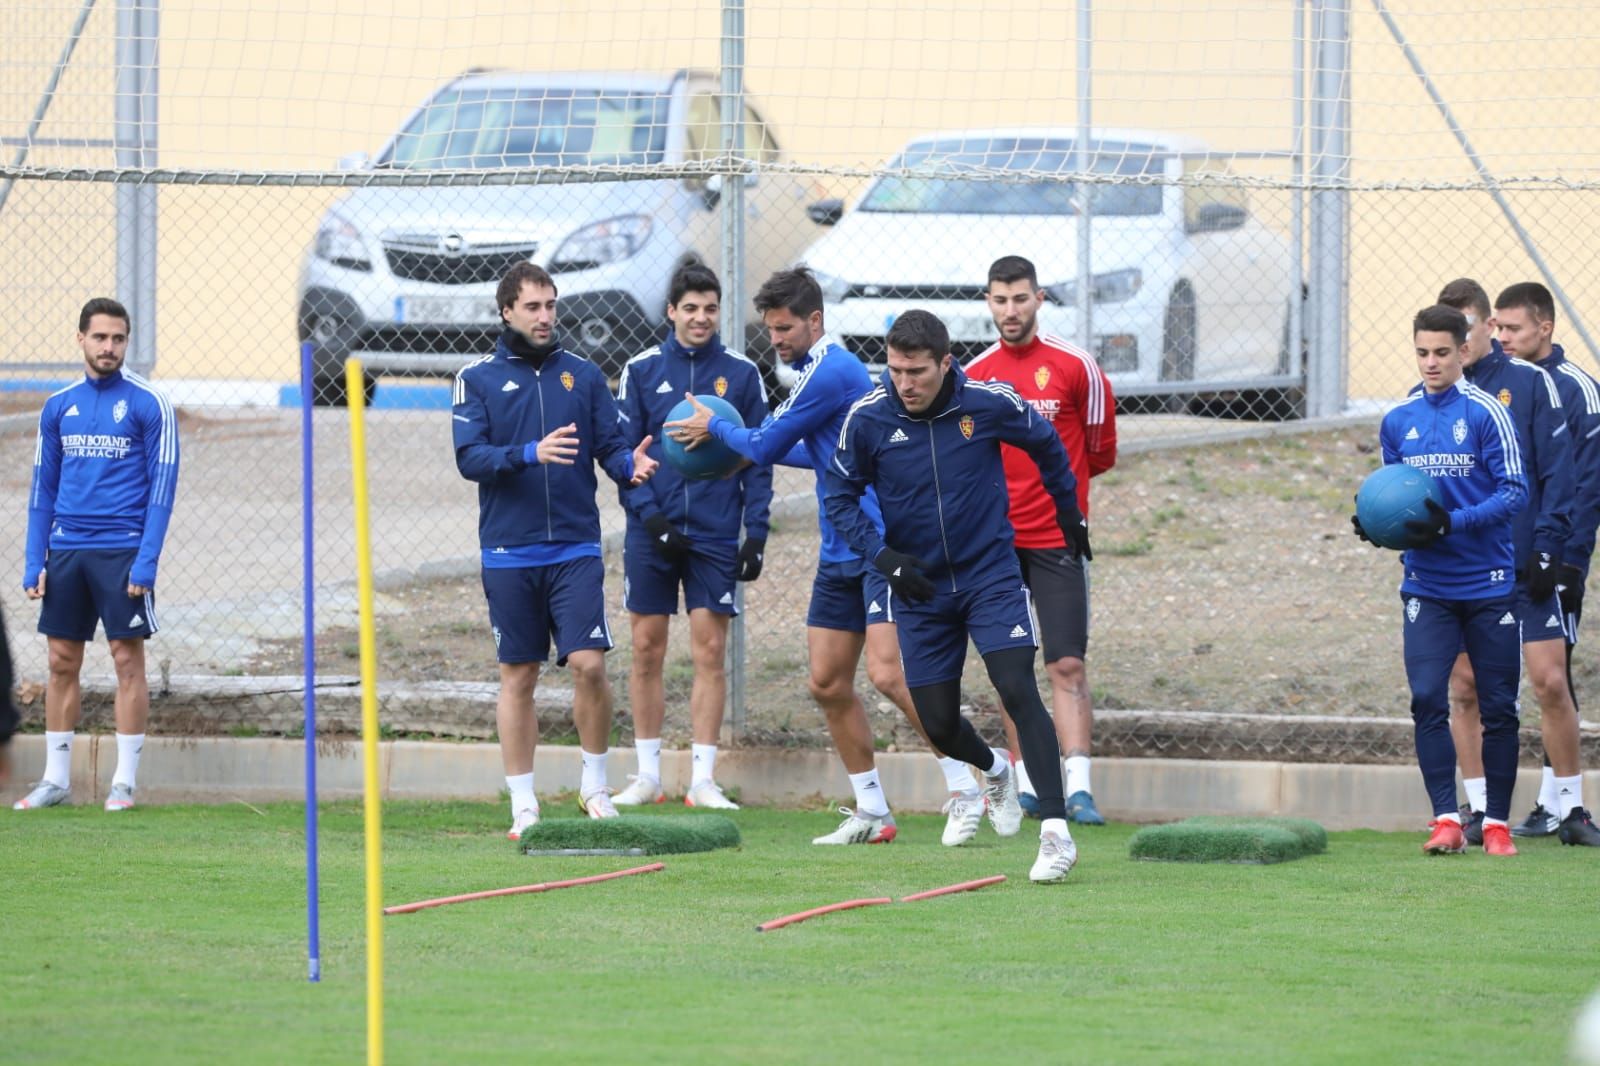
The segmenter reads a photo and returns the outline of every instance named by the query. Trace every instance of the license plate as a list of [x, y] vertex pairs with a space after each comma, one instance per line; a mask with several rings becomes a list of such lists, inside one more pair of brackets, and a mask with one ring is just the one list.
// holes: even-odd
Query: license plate
[[406, 324], [464, 325], [492, 324], [500, 318], [493, 297], [471, 296], [424, 296], [397, 298], [396, 303], [396, 322]]

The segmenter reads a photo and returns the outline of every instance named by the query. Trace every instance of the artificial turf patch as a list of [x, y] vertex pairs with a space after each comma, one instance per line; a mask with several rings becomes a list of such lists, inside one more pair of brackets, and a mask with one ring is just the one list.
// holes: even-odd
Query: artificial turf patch
[[1323, 827], [1311, 820], [1290, 818], [1236, 818], [1207, 816], [1191, 818], [1181, 822], [1141, 829], [1129, 841], [1130, 858], [1161, 861], [1216, 862], [1267, 864], [1287, 861], [1327, 850], [1327, 834]]
[[523, 852], [565, 849], [613, 849], [624, 852], [637, 848], [639, 853], [653, 855], [698, 852], [740, 845], [740, 834], [734, 822], [721, 815], [695, 814], [691, 815], [626, 815], [611, 819], [563, 818], [542, 821], [524, 831], [518, 847]]

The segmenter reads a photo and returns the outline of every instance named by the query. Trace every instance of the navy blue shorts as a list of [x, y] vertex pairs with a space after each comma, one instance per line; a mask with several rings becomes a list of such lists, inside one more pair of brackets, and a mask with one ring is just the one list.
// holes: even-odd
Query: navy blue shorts
[[686, 559], [675, 564], [656, 552], [646, 529], [629, 527], [624, 541], [624, 605], [628, 611], [643, 615], [672, 615], [678, 613], [678, 590], [682, 586], [684, 610], [691, 611], [702, 608], [726, 615], [738, 614], [735, 604], [738, 544], [733, 542], [695, 541]]
[[806, 624], [811, 627], [865, 633], [867, 625], [896, 622], [886, 580], [881, 573], [860, 559], [843, 562], [819, 562], [814, 580]]
[[499, 662], [507, 663], [546, 662], [553, 637], [558, 657], [556, 665], [565, 665], [571, 652], [593, 648], [609, 651], [613, 646], [605, 609], [603, 561], [596, 557], [585, 557], [547, 566], [503, 569], [483, 568], [482, 577]]
[[904, 673], [908, 687], [914, 688], [953, 680], [961, 677], [969, 636], [981, 654], [1017, 647], [1037, 647], [1037, 622], [1030, 591], [1014, 570], [953, 593], [939, 593], [931, 600], [922, 604], [897, 603], [895, 614]]
[[137, 556], [137, 549], [80, 549], [51, 551], [47, 560], [45, 593], [37, 631], [46, 636], [81, 642], [93, 640], [97, 623], [102, 623], [107, 639], [143, 639], [158, 632], [153, 592], [147, 592], [139, 597], [129, 597], [127, 590], [132, 566]]
[[1569, 632], [1568, 619], [1560, 603], [1559, 595], [1555, 593], [1539, 604], [1532, 601], [1525, 582], [1517, 581], [1514, 592], [1514, 607], [1520, 628], [1521, 642], [1528, 643], [1559, 639], [1575, 644], [1576, 635], [1575, 625]]

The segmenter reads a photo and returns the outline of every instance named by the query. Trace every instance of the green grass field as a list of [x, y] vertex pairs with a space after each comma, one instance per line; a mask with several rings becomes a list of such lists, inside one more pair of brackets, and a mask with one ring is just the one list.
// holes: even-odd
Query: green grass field
[[[1036, 822], [1004, 842], [986, 828], [968, 848], [942, 849], [935, 817], [903, 817], [901, 839], [889, 846], [819, 849], [808, 840], [835, 823], [821, 812], [739, 811], [743, 848], [663, 858], [665, 871], [572, 890], [475, 902], [385, 918], [387, 1061], [398, 1063], [541, 1061], [761, 1062], [1136, 1061], [1558, 1061], [1575, 1011], [1595, 980], [1597, 855], [1536, 840], [1515, 860], [1420, 855], [1421, 834], [1333, 833], [1327, 854], [1269, 867], [1138, 862], [1126, 858], [1131, 826], [1079, 831], [1081, 863], [1064, 886], [1028, 885]], [[301, 810], [289, 804], [255, 810], [241, 805], [147, 808], [118, 817], [84, 808], [0, 818], [0, 957], [5, 967], [3, 1061], [15, 1063], [348, 1063], [364, 1055], [362, 824], [356, 804], [329, 805], [323, 816], [323, 983], [306, 982]], [[651, 859], [521, 857], [505, 838], [501, 804], [407, 804], [385, 811], [385, 904], [622, 869]], [[997, 872], [1011, 880], [976, 893], [831, 915], [767, 934], [753, 931], [760, 920], [855, 896], [903, 894]]]

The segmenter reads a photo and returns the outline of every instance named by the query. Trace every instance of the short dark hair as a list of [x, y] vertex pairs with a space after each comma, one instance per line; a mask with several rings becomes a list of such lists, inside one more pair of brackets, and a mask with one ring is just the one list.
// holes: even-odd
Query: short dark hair
[[775, 272], [761, 286], [754, 298], [754, 306], [759, 315], [770, 310], [785, 309], [801, 319], [823, 311], [823, 298], [820, 286], [811, 270], [802, 263], [789, 269]]
[[1555, 321], [1555, 304], [1551, 293], [1547, 287], [1537, 282], [1523, 282], [1512, 285], [1501, 291], [1495, 302], [1495, 309], [1523, 308], [1529, 311], [1537, 321]]
[[925, 310], [914, 309], [905, 312], [896, 318], [888, 331], [885, 343], [888, 347], [905, 354], [916, 352], [931, 352], [936, 361], [950, 352], [949, 334], [945, 324], [935, 315]]
[[1450, 334], [1458, 346], [1466, 342], [1468, 328], [1465, 316], [1459, 309], [1441, 304], [1437, 304], [1419, 311], [1413, 320], [1413, 336], [1421, 332], [1445, 332]]
[[111, 297], [99, 297], [89, 300], [80, 311], [78, 333], [87, 333], [92, 318], [96, 315], [104, 315], [119, 318], [124, 322], [124, 328], [131, 333], [131, 319], [124, 305]]
[[987, 282], [991, 284], [998, 281], [1007, 284], [1023, 280], [1028, 280], [1035, 291], [1039, 288], [1037, 272], [1034, 264], [1022, 256], [1008, 255], [995, 260], [989, 268]]
[[1471, 310], [1477, 314], [1480, 320], [1486, 321], [1491, 313], [1491, 307], [1486, 290], [1476, 280], [1464, 277], [1455, 279], [1444, 286], [1437, 298], [1437, 303], [1463, 311]]
[[499, 282], [496, 294], [498, 308], [503, 311], [515, 305], [523, 285], [531, 283], [537, 287], [547, 287], [558, 294], [557, 287], [552, 277], [546, 269], [531, 262], [523, 261], [512, 266]]
[[669, 285], [669, 305], [676, 306], [687, 292], [714, 292], [720, 300], [722, 293], [720, 282], [715, 272], [701, 262], [684, 264], [674, 274]]

